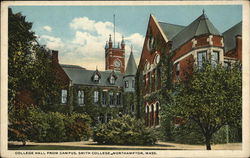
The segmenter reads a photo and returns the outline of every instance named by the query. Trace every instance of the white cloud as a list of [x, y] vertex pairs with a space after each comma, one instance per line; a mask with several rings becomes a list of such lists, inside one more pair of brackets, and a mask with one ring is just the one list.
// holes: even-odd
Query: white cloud
[[43, 29], [49, 32], [53, 31], [51, 30], [53, 29], [49, 26], [44, 26]]
[[49, 49], [53, 49], [57, 50], [62, 49], [66, 46], [65, 45], [62, 41], [61, 38], [50, 36], [46, 35], [42, 35], [40, 38], [40, 40], [41, 42], [46, 44], [46, 45]]
[[[69, 25], [74, 33], [74, 37], [69, 40], [63, 40], [57, 37], [48, 36], [46, 35], [42, 35], [41, 38], [47, 46], [47, 47], [51, 49], [55, 49], [59, 50], [59, 57], [60, 63], [69, 64], [80, 65], [88, 69], [95, 69], [97, 65], [99, 70], [104, 70], [105, 64], [104, 47], [106, 42], [109, 38], [109, 34], [113, 34], [113, 24], [110, 22], [105, 22], [92, 20], [87, 17], [74, 18]], [[143, 44], [144, 38], [141, 34], [137, 33], [132, 33], [134, 34], [124, 35], [126, 46], [126, 61], [128, 60], [130, 49], [131, 43], [133, 46], [133, 51], [137, 62], [137, 64], [141, 53], [141, 49]], [[120, 44], [123, 35], [121, 32], [116, 32], [116, 48], [119, 41]]]

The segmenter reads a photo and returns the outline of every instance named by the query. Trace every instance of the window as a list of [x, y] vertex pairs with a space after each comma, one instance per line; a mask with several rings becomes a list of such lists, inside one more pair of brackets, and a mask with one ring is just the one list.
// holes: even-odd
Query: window
[[157, 103], [156, 106], [156, 110], [155, 114], [156, 116], [155, 125], [159, 125], [159, 103]]
[[95, 73], [93, 80], [95, 83], [99, 83], [99, 76], [96, 74]]
[[113, 92], [110, 92], [109, 95], [109, 105], [113, 105], [114, 103], [114, 99]]
[[65, 89], [61, 91], [61, 103], [66, 104], [67, 102], [67, 89], [66, 91]]
[[198, 52], [198, 67], [201, 68], [202, 68], [202, 67], [204, 63], [207, 59], [207, 51], [201, 51], [203, 52]]
[[155, 64], [158, 64], [160, 60], [160, 56], [157, 54], [155, 57], [155, 61], [154, 59]]
[[84, 105], [84, 91], [80, 90], [78, 92], [78, 104], [81, 105], [79, 106]]
[[94, 91], [94, 103], [98, 103], [99, 99], [99, 92], [98, 91]]
[[217, 51], [213, 51], [211, 54], [211, 64], [214, 68], [215, 67], [219, 64], [219, 52]]
[[102, 94], [102, 105], [106, 105], [107, 103], [107, 99], [106, 92], [103, 91]]
[[116, 98], [116, 105], [121, 105], [121, 93], [117, 93]]
[[180, 62], [176, 63], [176, 76], [178, 77], [180, 73], [180, 63], [178, 63]]
[[126, 81], [123, 83], [125, 84], [125, 88], [128, 88], [129, 87], [129, 83], [130, 82]]
[[135, 86], [135, 80], [132, 80], [132, 88], [136, 87]]
[[112, 76], [110, 78], [110, 84], [115, 84], [115, 78], [116, 77]]

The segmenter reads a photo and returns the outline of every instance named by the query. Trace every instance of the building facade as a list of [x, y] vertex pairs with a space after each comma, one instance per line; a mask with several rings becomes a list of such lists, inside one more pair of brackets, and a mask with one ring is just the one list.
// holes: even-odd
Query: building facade
[[128, 94], [134, 94], [135, 92], [134, 86], [135, 82], [135, 77], [137, 68], [132, 51], [131, 52], [128, 60], [126, 70], [125, 67], [125, 43], [123, 38], [121, 44], [116, 47], [112, 44], [111, 35], [109, 41], [105, 47], [105, 71], [93, 70], [88, 70], [80, 66], [74, 65], [70, 65], [60, 64], [58, 60], [58, 51], [52, 51], [53, 63], [56, 75], [62, 84], [62, 86], [59, 106], [64, 107], [63, 109], [69, 112], [75, 111], [76, 112], [85, 112], [89, 114], [95, 121], [104, 123], [117, 116], [121, 114], [128, 113], [133, 114], [133, 109], [134, 105], [132, 101], [130, 106], [126, 101]]
[[[174, 83], [185, 78], [185, 72], [195, 65], [201, 67], [204, 62], [208, 60], [215, 66], [219, 64], [226, 66], [230, 66], [231, 63], [238, 61], [242, 62], [242, 21], [223, 33], [220, 33], [216, 27], [212, 23], [204, 12], [201, 15], [187, 26], [172, 24], [158, 21], [153, 15], [150, 15], [148, 25], [138, 69], [138, 73], [143, 77], [143, 80], [137, 80], [142, 89], [137, 90], [139, 94], [141, 102], [139, 106], [143, 111], [146, 123], [147, 126], [156, 127], [160, 124], [159, 112], [161, 107], [161, 101], [159, 97], [155, 97], [157, 93], [159, 93], [162, 88], [162, 80], [160, 62], [163, 55], [171, 56], [171, 65], [172, 69], [171, 74], [171, 81]], [[166, 63], [163, 63], [163, 68]]]

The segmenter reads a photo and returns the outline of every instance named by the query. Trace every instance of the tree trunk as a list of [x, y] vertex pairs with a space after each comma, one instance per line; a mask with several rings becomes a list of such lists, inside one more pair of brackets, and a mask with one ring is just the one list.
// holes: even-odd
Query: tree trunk
[[211, 150], [211, 146], [210, 142], [211, 138], [210, 136], [206, 136], [205, 140], [206, 138], [206, 148], [207, 150]]
[[26, 145], [26, 141], [24, 139], [22, 142], [23, 146], [25, 146]]

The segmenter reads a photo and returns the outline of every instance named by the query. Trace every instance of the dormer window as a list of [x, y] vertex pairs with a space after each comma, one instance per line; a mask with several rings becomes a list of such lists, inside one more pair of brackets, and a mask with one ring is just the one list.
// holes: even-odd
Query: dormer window
[[112, 76], [110, 78], [110, 84], [115, 84], [115, 78], [116, 77]]
[[96, 70], [93, 75], [92, 77], [92, 81], [95, 83], [99, 83], [100, 82], [101, 76], [99, 72], [97, 71], [99, 70]]
[[94, 81], [99, 81], [99, 77], [96, 73], [94, 76]]

